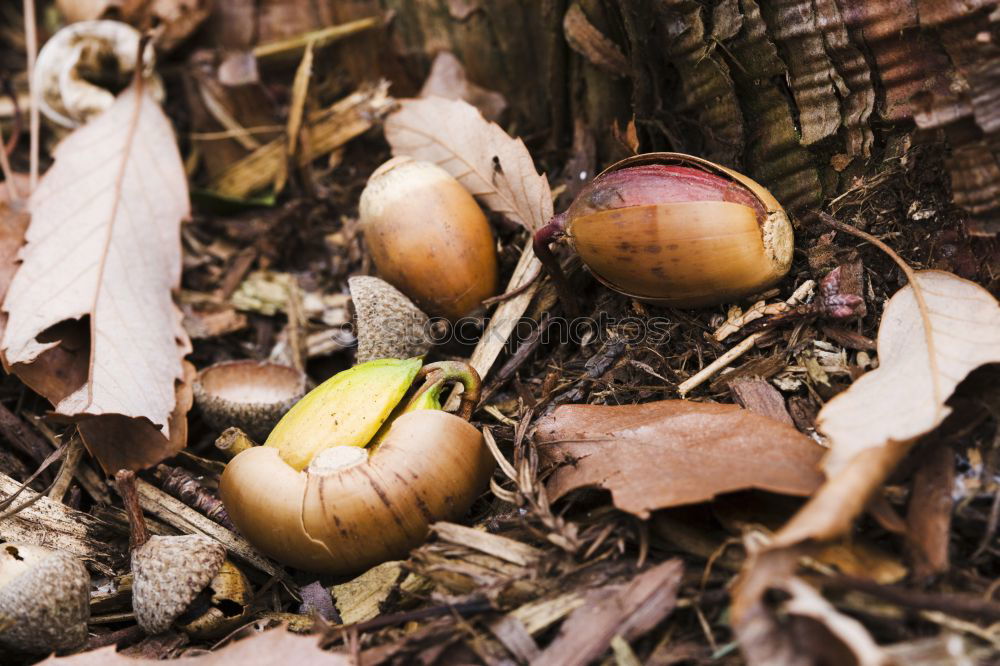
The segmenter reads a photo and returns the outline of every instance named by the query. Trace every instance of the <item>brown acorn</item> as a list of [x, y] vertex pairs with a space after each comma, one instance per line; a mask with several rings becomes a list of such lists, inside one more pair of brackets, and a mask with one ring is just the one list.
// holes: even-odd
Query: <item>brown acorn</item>
[[445, 170], [429, 162], [416, 161], [408, 157], [395, 157], [378, 168], [371, 176], [361, 196], [359, 210], [366, 244], [381, 277], [404, 293], [428, 314], [455, 320], [472, 312], [486, 299], [497, 294], [499, 287], [496, 248], [486, 217], [470, 193]]
[[71, 649], [80, 646], [87, 638], [87, 625], [90, 615], [90, 577], [80, 561], [68, 553], [30, 544], [9, 542], [0, 545], [0, 646], [26, 653], [46, 653]]
[[765, 188], [744, 175], [700, 158], [676, 153], [649, 153], [622, 160], [601, 173], [581, 191], [570, 207], [535, 234], [535, 253], [560, 284], [563, 300], [574, 301], [548, 244], [564, 236], [591, 273], [606, 286], [643, 302], [674, 307], [702, 307], [728, 302], [766, 289], [781, 279], [790, 269], [793, 249], [793, 229], [783, 208]]
[[234, 426], [244, 431], [255, 440], [263, 440], [285, 412], [306, 393], [307, 376], [293, 367], [267, 361], [236, 360], [217, 363], [201, 370], [194, 381], [193, 388], [196, 403], [200, 408], [207, 423], [218, 431]]

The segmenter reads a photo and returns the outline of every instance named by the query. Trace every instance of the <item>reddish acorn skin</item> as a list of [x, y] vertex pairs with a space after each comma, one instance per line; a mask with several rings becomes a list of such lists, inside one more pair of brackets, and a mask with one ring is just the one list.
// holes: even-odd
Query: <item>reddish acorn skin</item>
[[792, 231], [787, 216], [767, 190], [747, 177], [696, 157], [669, 153], [639, 155], [612, 166], [581, 191], [570, 207], [535, 235], [535, 252], [559, 283], [564, 302], [573, 300], [548, 245], [564, 236], [594, 276], [611, 289], [645, 302], [675, 307], [706, 307], [735, 300], [770, 287], [789, 271], [792, 253]]

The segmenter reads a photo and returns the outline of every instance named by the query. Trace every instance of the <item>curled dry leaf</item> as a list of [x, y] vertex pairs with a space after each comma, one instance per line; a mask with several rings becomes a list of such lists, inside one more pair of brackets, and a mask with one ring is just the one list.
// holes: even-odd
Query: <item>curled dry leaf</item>
[[816, 426], [831, 439], [831, 451], [823, 463], [829, 481], [776, 536], [776, 545], [789, 545], [809, 539], [829, 539], [848, 531], [852, 522], [915, 441], [938, 426], [951, 411], [945, 403], [961, 380], [977, 367], [1000, 360], [1000, 303], [982, 287], [944, 271], [922, 271], [915, 273], [916, 283], [899, 290], [885, 306], [878, 336], [879, 368], [858, 379], [850, 388], [829, 402], [819, 413]]
[[598, 486], [611, 491], [616, 508], [646, 518], [652, 510], [706, 501], [719, 494], [752, 488], [805, 497], [819, 486], [822, 479], [818, 467], [823, 448], [787, 424], [730, 405], [669, 400], [628, 406], [564, 405], [539, 421], [536, 436], [542, 461], [559, 465], [548, 481], [548, 490], [554, 499], [583, 486]]
[[1000, 361], [1000, 305], [994, 297], [979, 285], [942, 271], [929, 270], [916, 272], [917, 284], [904, 287], [890, 299], [884, 310], [877, 341], [879, 368], [863, 376], [846, 391], [829, 402], [818, 414], [817, 427], [832, 440], [831, 454], [824, 464], [828, 474], [835, 475], [852, 458], [864, 450], [882, 446], [888, 441], [903, 442], [912, 440], [936, 428], [952, 410], [945, 404], [957, 385], [973, 370], [982, 365]]
[[474, 106], [462, 101], [431, 97], [424, 99], [401, 100], [399, 110], [386, 119], [384, 132], [394, 155], [407, 155], [419, 160], [433, 162], [446, 170], [487, 207], [506, 216], [533, 232], [545, 224], [554, 215], [550, 188], [545, 177], [537, 173], [531, 156], [521, 140], [512, 138], [497, 125], [486, 120]]
[[1000, 305], [986, 290], [973, 283], [941, 271], [917, 271], [911, 284], [898, 291], [885, 306], [878, 336], [879, 368], [865, 375], [821, 410], [816, 424], [831, 440], [831, 452], [824, 462], [828, 480], [775, 536], [770, 547], [748, 560], [733, 596], [733, 617], [739, 631], [759, 613], [764, 592], [790, 575], [807, 542], [829, 540], [849, 531], [855, 518], [865, 509], [869, 501], [918, 438], [936, 428], [951, 411], [945, 403], [960, 381], [981, 364], [1000, 361]]
[[[286, 663], [298, 666], [347, 666], [354, 663], [348, 656], [325, 651], [319, 648], [317, 637], [297, 635], [282, 629], [272, 629], [231, 643], [220, 649], [194, 656], [173, 659], [169, 663], [181, 666], [192, 664], [199, 666], [222, 666], [232, 664], [243, 666], [270, 666], [277, 663]], [[65, 657], [50, 657], [39, 666], [53, 665], [80, 666], [158, 666], [164, 663], [158, 659], [135, 658], [116, 653], [115, 645]]]
[[61, 337], [51, 335], [54, 326], [87, 318], [89, 329], [89, 361], [84, 382], [56, 400], [56, 412], [69, 417], [115, 415], [149, 421], [169, 437], [168, 420], [176, 405], [175, 382], [183, 378], [182, 357], [190, 348], [170, 292], [179, 285], [181, 265], [180, 222], [189, 212], [186, 180], [170, 122], [148, 92], [128, 88], [109, 110], [67, 137], [54, 151], [55, 161], [31, 199], [32, 218], [20, 256], [22, 262], [8, 290], [3, 307], [10, 317], [0, 345], [6, 366], [18, 374], [46, 352], [61, 345]]
[[[531, 156], [521, 140], [512, 138], [497, 125], [489, 122], [472, 106], [462, 101], [431, 98], [401, 101], [399, 110], [385, 121], [385, 135], [395, 155], [407, 155], [416, 159], [433, 162], [445, 169], [485, 205], [527, 228], [532, 233], [548, 222], [554, 213], [551, 192], [547, 179], [537, 173]], [[529, 304], [536, 289], [534, 285], [497, 308], [472, 357], [471, 363], [481, 376], [485, 377]], [[507, 287], [509, 292], [522, 287], [539, 272], [540, 264], [531, 251], [530, 237]]]

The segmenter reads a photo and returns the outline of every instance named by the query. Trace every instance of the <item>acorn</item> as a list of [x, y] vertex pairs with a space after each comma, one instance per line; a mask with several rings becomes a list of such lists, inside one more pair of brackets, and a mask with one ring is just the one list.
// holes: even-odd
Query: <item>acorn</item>
[[383, 280], [369, 276], [353, 276], [348, 281], [355, 313], [357, 345], [356, 362], [361, 363], [382, 358], [409, 358], [426, 355], [433, 343], [430, 318], [401, 292]]
[[87, 639], [87, 625], [90, 615], [90, 577], [80, 561], [68, 553], [30, 544], [9, 542], [0, 544], [0, 647], [27, 653], [47, 653], [72, 649], [81, 645]]
[[207, 423], [217, 431], [221, 431], [232, 426], [238, 427], [255, 440], [263, 440], [278, 421], [306, 392], [307, 376], [293, 367], [268, 361], [236, 360], [217, 363], [201, 370], [197, 375], [193, 385], [194, 397]]
[[370, 177], [360, 199], [360, 218], [367, 246], [380, 276], [404, 293], [428, 314], [456, 320], [478, 308], [483, 300], [495, 295], [499, 289], [496, 247], [487, 219], [471, 194], [445, 170], [434, 164], [403, 156], [393, 158], [379, 167]]
[[675, 153], [649, 153], [628, 158], [612, 165], [585, 187], [568, 209], [535, 234], [534, 252], [558, 283], [563, 301], [574, 302], [560, 267], [548, 244], [564, 237], [594, 277], [613, 290], [643, 302], [674, 307], [704, 307], [729, 302], [761, 291], [777, 283], [790, 270], [793, 248], [793, 231], [788, 217], [776, 199], [766, 189], [748, 177], [701, 158]]
[[149, 634], [162, 633], [174, 626], [197, 637], [212, 637], [228, 632], [246, 616], [250, 595], [249, 585], [241, 572], [226, 557], [225, 548], [215, 540], [203, 535], [151, 536], [148, 532], [136, 492], [134, 471], [122, 470], [116, 474], [116, 487], [123, 500], [130, 527], [131, 568], [133, 577], [132, 601], [137, 623]]
[[[356, 574], [382, 562], [403, 557], [426, 538], [431, 522], [457, 519], [465, 513], [488, 482], [495, 464], [478, 430], [467, 422], [479, 397], [480, 381], [474, 369], [464, 363], [446, 362], [421, 366], [421, 359], [381, 359], [361, 364], [332, 377], [305, 396], [277, 425], [264, 445], [245, 450], [228, 463], [220, 480], [220, 494], [229, 515], [244, 536], [263, 553], [299, 569], [335, 575]], [[446, 385], [462, 384], [462, 402], [457, 415], [442, 411], [440, 397]], [[421, 385], [407, 402], [402, 400], [413, 384]]]

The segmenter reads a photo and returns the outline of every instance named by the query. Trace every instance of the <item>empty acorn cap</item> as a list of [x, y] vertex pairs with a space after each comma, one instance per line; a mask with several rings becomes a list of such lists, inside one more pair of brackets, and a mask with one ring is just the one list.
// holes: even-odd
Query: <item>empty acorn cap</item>
[[238, 360], [218, 363], [201, 370], [196, 377], [193, 388], [195, 399], [209, 425], [220, 431], [232, 426], [240, 428], [256, 441], [264, 440], [277, 422], [306, 392], [306, 375], [293, 367], [266, 361]]
[[358, 347], [356, 360], [358, 364], [377, 359], [388, 358], [409, 358], [425, 355], [434, 342], [430, 337], [428, 316], [397, 289], [380, 278], [369, 276], [356, 276], [349, 279], [349, 286], [356, 314]]
[[0, 546], [0, 645], [23, 652], [42, 653], [75, 648], [87, 639], [87, 624], [90, 614], [90, 577], [80, 561], [68, 553], [28, 544], [6, 543]]
[[181, 536], [153, 536], [144, 544], [132, 552], [133, 591], [133, 606], [138, 624], [149, 634], [156, 634], [167, 630], [176, 619], [182, 615], [196, 598], [212, 581], [221, 570], [225, 561], [225, 549], [220, 543], [201, 535], [185, 535]]

